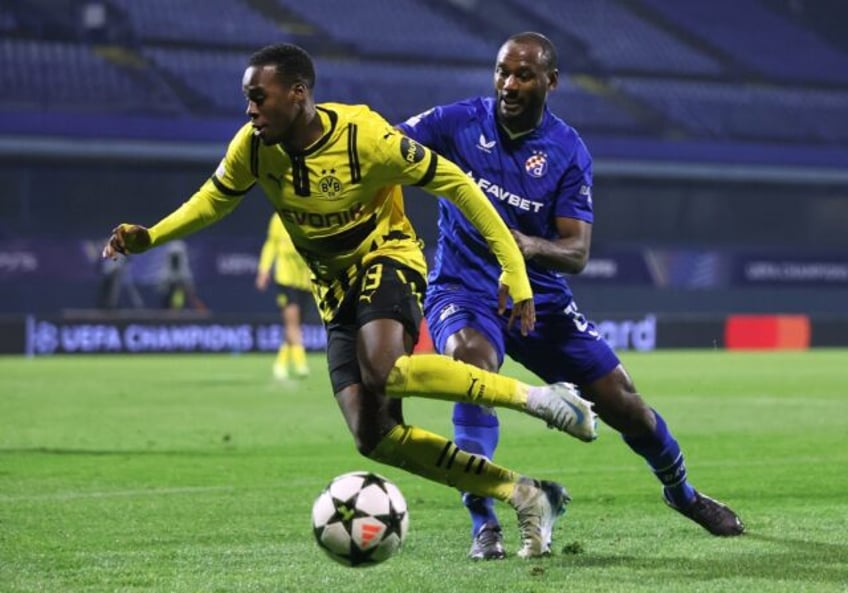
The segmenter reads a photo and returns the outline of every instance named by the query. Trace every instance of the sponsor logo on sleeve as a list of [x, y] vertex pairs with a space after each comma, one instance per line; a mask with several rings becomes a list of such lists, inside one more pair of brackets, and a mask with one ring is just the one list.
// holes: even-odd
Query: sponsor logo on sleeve
[[589, 205], [592, 205], [592, 197], [591, 186], [585, 185], [581, 185], [579, 192], [581, 196], [585, 197]]
[[412, 165], [423, 160], [426, 154], [424, 147], [408, 137], [402, 137], [400, 145], [400, 149], [402, 158]]

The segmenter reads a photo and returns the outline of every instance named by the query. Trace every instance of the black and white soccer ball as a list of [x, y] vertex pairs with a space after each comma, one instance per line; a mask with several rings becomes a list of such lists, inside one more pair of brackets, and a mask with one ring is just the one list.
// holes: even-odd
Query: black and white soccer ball
[[333, 479], [315, 500], [312, 510], [313, 531], [318, 545], [334, 560], [347, 566], [371, 566], [386, 560], [398, 552], [408, 533], [409, 520], [406, 501], [398, 488], [386, 478], [371, 472], [358, 471], [341, 475]]

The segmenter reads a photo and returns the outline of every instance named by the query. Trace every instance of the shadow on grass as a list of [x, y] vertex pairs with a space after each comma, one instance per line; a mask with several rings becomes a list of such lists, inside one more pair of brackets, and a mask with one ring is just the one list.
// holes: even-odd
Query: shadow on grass
[[665, 573], [669, 579], [690, 579], [699, 581], [721, 578], [749, 578], [780, 581], [816, 582], [848, 585], [848, 544], [844, 544], [770, 536], [748, 532], [739, 543], [748, 540], [778, 545], [787, 549], [782, 552], [772, 552], [752, 550], [731, 557], [709, 558], [680, 557], [674, 558], [655, 558], [626, 555], [605, 555], [581, 554], [560, 556], [558, 560], [571, 567], [600, 568], [619, 567], [650, 572], [655, 578]]

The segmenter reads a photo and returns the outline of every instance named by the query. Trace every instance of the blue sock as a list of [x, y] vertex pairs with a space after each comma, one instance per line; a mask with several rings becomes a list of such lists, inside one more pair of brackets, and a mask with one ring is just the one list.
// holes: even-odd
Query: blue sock
[[[454, 441], [457, 446], [466, 451], [492, 459], [499, 440], [499, 422], [494, 410], [476, 405], [463, 403], [457, 403], [454, 407], [453, 417], [454, 431]], [[500, 524], [494, 511], [494, 501], [490, 498], [484, 498], [467, 493], [463, 493], [462, 498], [464, 504], [469, 511], [472, 521], [472, 538], [484, 524]]]
[[665, 494], [674, 505], [680, 507], [686, 507], [694, 500], [695, 492], [692, 486], [687, 482], [687, 473], [683, 454], [677, 442], [671, 434], [664, 420], [659, 413], [653, 410], [656, 420], [656, 428], [653, 434], [636, 438], [623, 436], [624, 441], [629, 445], [631, 449], [640, 455], [646, 460], [656, 476], [664, 486]]

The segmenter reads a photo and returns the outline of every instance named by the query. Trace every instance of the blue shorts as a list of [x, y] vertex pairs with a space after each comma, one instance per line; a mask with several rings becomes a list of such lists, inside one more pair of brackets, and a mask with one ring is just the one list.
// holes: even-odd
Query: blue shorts
[[566, 381], [581, 385], [589, 384], [611, 372], [620, 362], [614, 351], [598, 333], [594, 324], [584, 318], [573, 301], [563, 309], [551, 312], [538, 312], [534, 331], [526, 336], [521, 336], [519, 323], [514, 323], [511, 329], [507, 330], [508, 317], [499, 315], [490, 304], [464, 292], [431, 288], [427, 294], [424, 310], [434, 346], [437, 352], [443, 353], [448, 338], [463, 328], [470, 327], [486, 336], [497, 352], [499, 365], [503, 363], [505, 353], [548, 383]]

